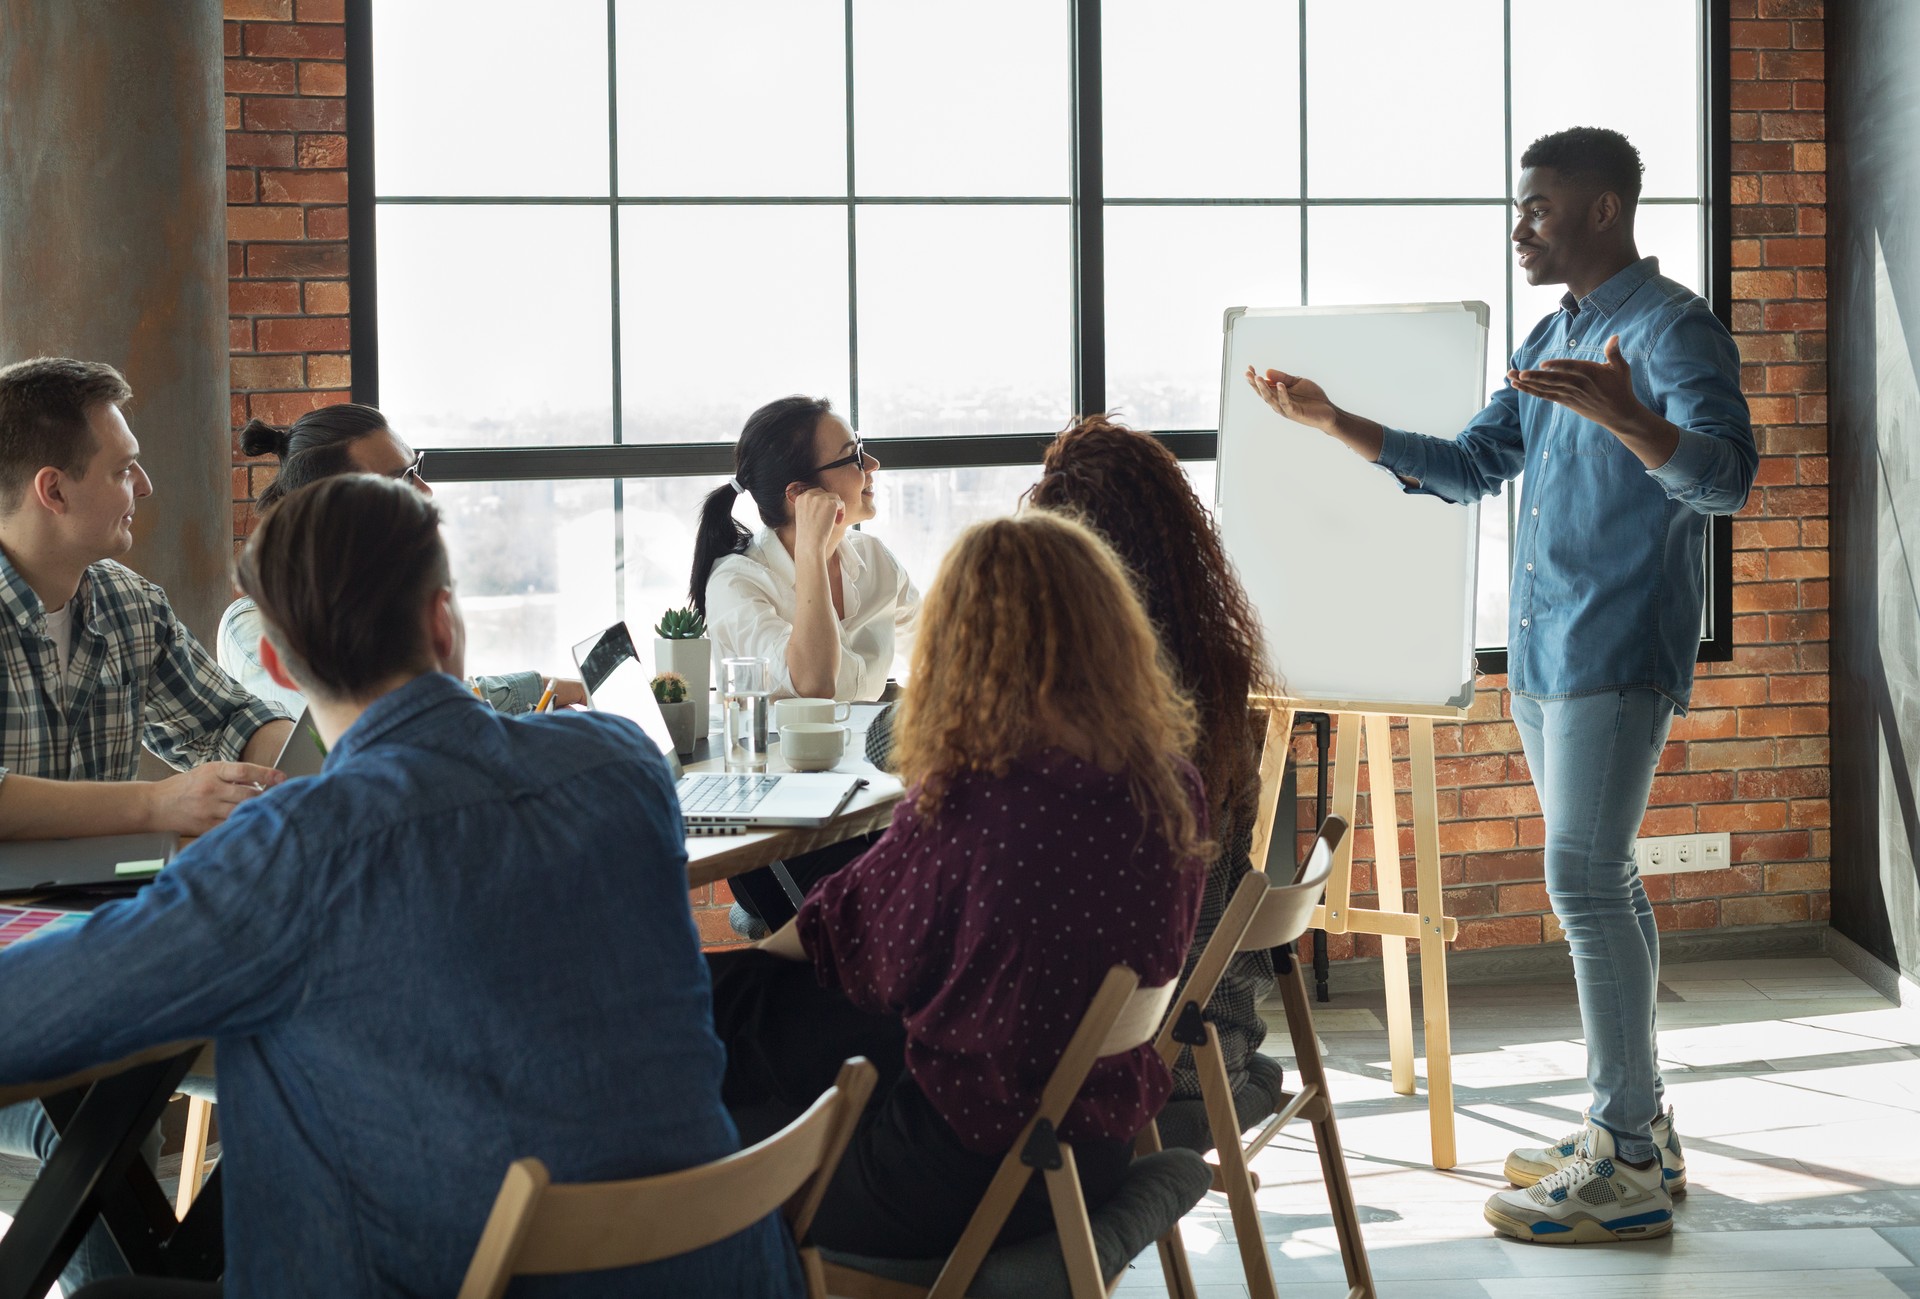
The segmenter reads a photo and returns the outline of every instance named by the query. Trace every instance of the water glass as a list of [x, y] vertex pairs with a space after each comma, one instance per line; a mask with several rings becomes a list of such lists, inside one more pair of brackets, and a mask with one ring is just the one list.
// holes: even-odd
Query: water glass
[[766, 659], [757, 657], [727, 658], [722, 664], [723, 748], [725, 770], [729, 772], [764, 772], [767, 765], [770, 667]]

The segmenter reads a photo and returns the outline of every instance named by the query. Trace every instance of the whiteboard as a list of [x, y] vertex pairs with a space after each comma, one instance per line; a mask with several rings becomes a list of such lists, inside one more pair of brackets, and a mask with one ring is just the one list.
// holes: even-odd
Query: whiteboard
[[1315, 379], [1339, 407], [1390, 426], [1451, 438], [1484, 406], [1488, 308], [1478, 301], [1427, 304], [1229, 310], [1225, 315], [1216, 506], [1223, 539], [1262, 622], [1276, 675], [1292, 698], [1426, 706], [1464, 706], [1472, 700], [1478, 508], [1405, 493], [1398, 481], [1326, 434], [1277, 416], [1244, 380], [1248, 364]]

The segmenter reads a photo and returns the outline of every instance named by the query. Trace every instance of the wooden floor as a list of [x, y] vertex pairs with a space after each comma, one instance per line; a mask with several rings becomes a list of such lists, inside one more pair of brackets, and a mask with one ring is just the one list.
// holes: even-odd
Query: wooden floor
[[[1481, 1219], [1484, 1198], [1507, 1185], [1499, 1170], [1509, 1147], [1556, 1139], [1578, 1127], [1587, 1096], [1573, 984], [1457, 988], [1452, 1009], [1460, 1165], [1444, 1174], [1428, 1167], [1425, 1097], [1399, 1098], [1390, 1089], [1380, 994], [1341, 994], [1336, 966], [1332, 1002], [1315, 1007], [1374, 1272], [1382, 1299], [1661, 1296], [1744, 1299], [1920, 1296], [1920, 1007], [1896, 1008], [1829, 959], [1714, 961], [1662, 969], [1660, 1056], [1688, 1163], [1691, 1191], [1676, 1202], [1676, 1231], [1661, 1242], [1574, 1247], [1535, 1245], [1497, 1238]], [[1257, 1159], [1264, 1232], [1281, 1294], [1289, 1299], [1331, 1299], [1346, 1292], [1311, 1148], [1290, 1133]], [[1224, 1197], [1210, 1194], [1185, 1220], [1183, 1230], [1202, 1299], [1246, 1296]], [[1151, 1250], [1121, 1282], [1125, 1297], [1165, 1292]], [[1288, 1041], [1276, 1018], [1269, 1047]]]

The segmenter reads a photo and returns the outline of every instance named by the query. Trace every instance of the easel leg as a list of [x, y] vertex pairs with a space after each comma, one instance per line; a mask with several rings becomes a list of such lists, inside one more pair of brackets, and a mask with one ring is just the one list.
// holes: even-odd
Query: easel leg
[[[1384, 912], [1405, 912], [1405, 897], [1400, 857], [1390, 718], [1371, 714], [1365, 717], [1367, 759], [1378, 910]], [[1407, 945], [1404, 938], [1384, 934], [1381, 939], [1393, 1091], [1402, 1095], [1414, 1094], [1414, 1052]]]
[[1433, 1163], [1440, 1170], [1455, 1166], [1456, 1154], [1444, 913], [1438, 838], [1437, 789], [1432, 718], [1409, 718], [1411, 771], [1417, 895], [1421, 924], [1421, 963], [1423, 990], [1424, 1041], [1426, 1050]]
[[[1294, 709], [1277, 703], [1269, 706], [1268, 720], [1260, 767], [1260, 791], [1250, 857], [1254, 869], [1265, 871], [1281, 788], [1289, 756]], [[1296, 855], [1290, 846], [1289, 860]]]
[[[1353, 825], [1356, 813], [1359, 758], [1362, 745], [1361, 722], [1357, 716], [1342, 714], [1337, 734], [1334, 765], [1334, 785], [1331, 811]], [[1347, 933], [1350, 921], [1352, 861], [1355, 835], [1347, 834], [1336, 852], [1325, 900], [1325, 930], [1330, 933]]]

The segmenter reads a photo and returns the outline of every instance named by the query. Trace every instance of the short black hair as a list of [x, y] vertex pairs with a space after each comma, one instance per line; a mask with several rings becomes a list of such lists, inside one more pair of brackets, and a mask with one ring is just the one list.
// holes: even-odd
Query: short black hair
[[1607, 128], [1577, 127], [1542, 136], [1529, 145], [1519, 161], [1522, 168], [1548, 168], [1564, 176], [1588, 181], [1601, 190], [1618, 194], [1629, 213], [1637, 206], [1645, 167], [1638, 151], [1622, 133]]
[[369, 474], [347, 474], [327, 478], [293, 491], [263, 516], [236, 564], [240, 588], [260, 607], [268, 636], [305, 693], [332, 699], [365, 700], [380, 683], [404, 671], [426, 671], [431, 655], [420, 627], [419, 614], [430, 592], [450, 584], [448, 555], [439, 529], [440, 515], [431, 500], [400, 481]]
[[104, 402], [118, 407], [132, 398], [132, 390], [120, 372], [108, 364], [66, 358], [39, 357], [0, 368], [0, 513], [10, 513], [19, 506], [30, 482], [41, 468], [51, 466], [77, 478], [82, 477], [99, 447], [88, 423], [88, 410]]

